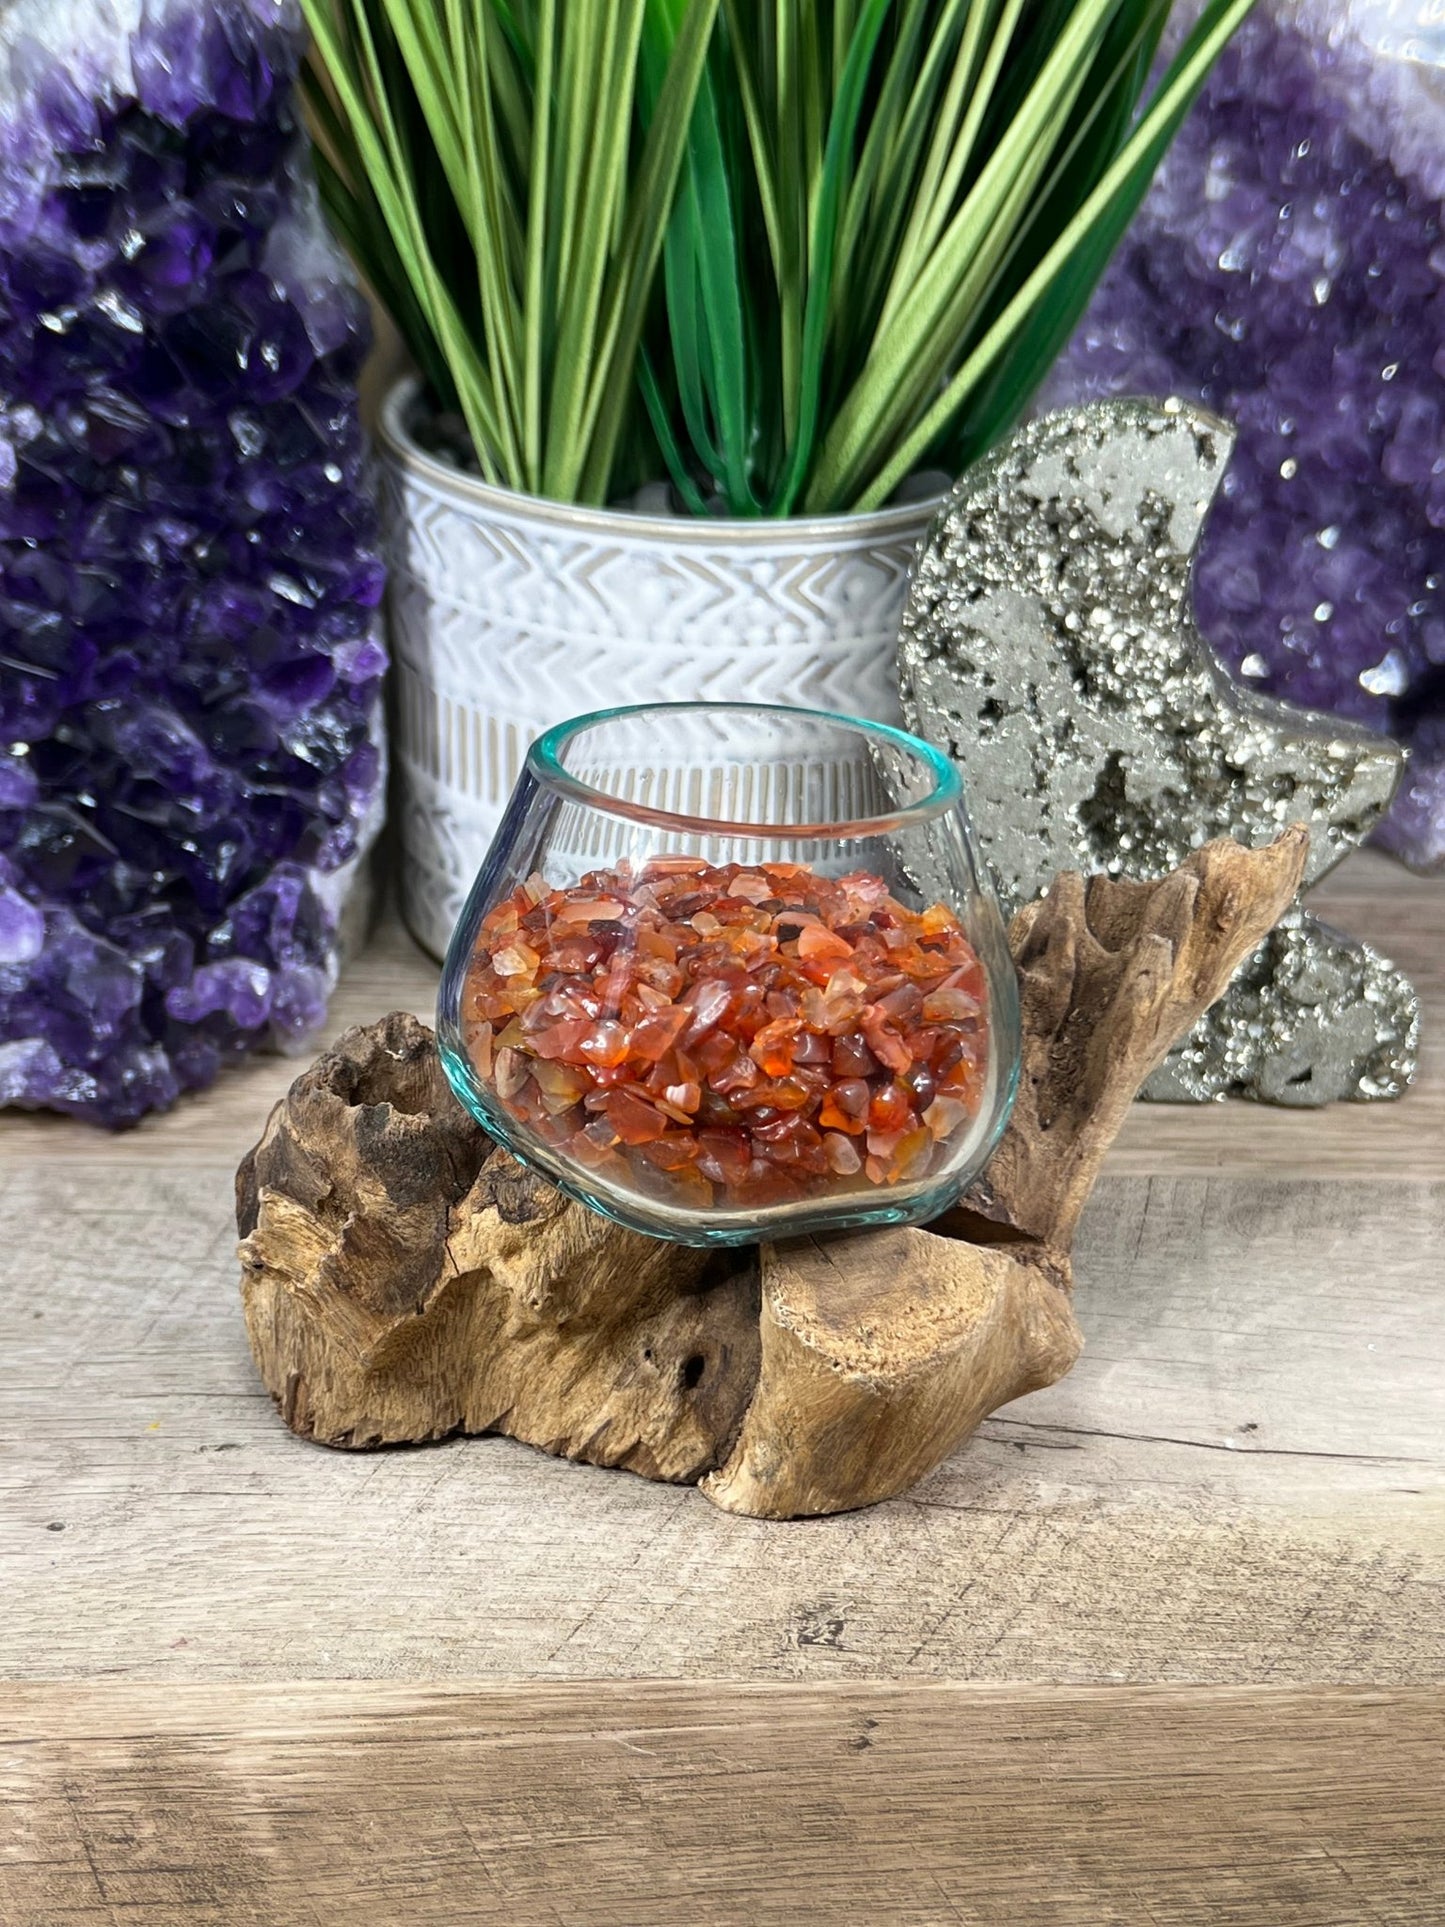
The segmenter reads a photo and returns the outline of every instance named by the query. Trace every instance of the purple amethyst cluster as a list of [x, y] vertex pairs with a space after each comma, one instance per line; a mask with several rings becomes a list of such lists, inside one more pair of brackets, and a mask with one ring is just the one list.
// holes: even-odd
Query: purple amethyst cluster
[[290, 0], [22, 0], [2, 24], [9, 83], [0, 113], [0, 1101], [62, 1110], [118, 1126], [209, 1082], [223, 1064], [259, 1043], [300, 1039], [321, 1021], [335, 969], [337, 910], [376, 821], [383, 781], [377, 612], [383, 584], [357, 411], [356, 379], [368, 338], [364, 306], [322, 225], [295, 99], [301, 23]]
[[[1414, 748], [1411, 769], [1377, 839], [1421, 867], [1445, 863], [1445, 208], [1445, 114], [1421, 136], [1425, 101], [1393, 98], [1387, 68], [1338, 35], [1338, 9], [1321, 10], [1319, 31], [1266, 6], [1248, 20], [1217, 67], [1040, 404], [1133, 393], [1178, 394], [1200, 401], [1238, 425], [1238, 447], [1198, 555], [1195, 598], [1201, 626], [1227, 663], [1247, 681], [1291, 701], [1334, 710], [1397, 733]], [[1400, 133], [1413, 126], [1417, 155], [1401, 157]]]

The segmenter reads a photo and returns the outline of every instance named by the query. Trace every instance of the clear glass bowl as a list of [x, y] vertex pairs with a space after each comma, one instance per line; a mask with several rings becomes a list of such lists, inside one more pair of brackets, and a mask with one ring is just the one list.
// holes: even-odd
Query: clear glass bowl
[[630, 1228], [694, 1245], [733, 1244], [835, 1228], [924, 1221], [946, 1209], [989, 1156], [1008, 1116], [1020, 1064], [1017, 986], [998, 902], [976, 850], [956, 769], [938, 751], [902, 731], [834, 714], [764, 705], [691, 703], [616, 708], [567, 721], [536, 740], [450, 943], [439, 997], [438, 1042], [454, 1090], [487, 1131], [575, 1198]]

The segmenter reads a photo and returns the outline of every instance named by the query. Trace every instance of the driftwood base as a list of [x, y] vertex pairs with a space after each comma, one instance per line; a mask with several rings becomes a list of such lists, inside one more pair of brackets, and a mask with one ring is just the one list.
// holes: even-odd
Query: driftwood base
[[1023, 1001], [1024, 1061], [1018, 1104], [984, 1178], [960, 1207], [930, 1228], [869, 1232], [712, 1255], [633, 1234], [573, 1203], [489, 1141], [451, 1095], [428, 1029], [404, 1014], [349, 1033], [294, 1084], [237, 1174], [243, 1302], [254, 1357], [287, 1425], [318, 1442], [354, 1448], [500, 1431], [557, 1454], [700, 1487], [722, 1509], [774, 1518], [849, 1510], [902, 1492], [953, 1450], [991, 1410], [1066, 1373], [1083, 1343], [1071, 1310], [1068, 1247], [1103, 1157], [1138, 1086], [1214, 998], [1296, 892], [1306, 838], [1297, 828], [1258, 853], [1216, 842], [1157, 884], [1062, 876], [1010, 929]]

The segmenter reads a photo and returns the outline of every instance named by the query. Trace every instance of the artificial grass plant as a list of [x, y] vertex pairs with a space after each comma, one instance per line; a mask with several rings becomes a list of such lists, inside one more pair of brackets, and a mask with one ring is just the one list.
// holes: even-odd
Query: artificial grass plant
[[325, 203], [442, 405], [459, 410], [488, 480], [563, 501], [604, 502], [665, 470], [690, 511], [774, 516], [876, 508], [917, 468], [961, 469], [1011, 427], [1069, 334], [1210, 66], [1252, 0], [1209, 0], [1151, 88], [1167, 0], [498, 0], [302, 0], [314, 35], [312, 94]]

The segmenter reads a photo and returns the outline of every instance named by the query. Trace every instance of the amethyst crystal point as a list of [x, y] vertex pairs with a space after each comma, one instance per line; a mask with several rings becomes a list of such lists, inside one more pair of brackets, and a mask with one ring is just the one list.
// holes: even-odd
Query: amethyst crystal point
[[1195, 596], [1198, 624], [1229, 666], [1254, 688], [1391, 730], [1413, 746], [1413, 765], [1377, 838], [1418, 866], [1445, 864], [1445, 177], [1445, 111], [1423, 84], [1430, 70], [1369, 52], [1348, 24], [1373, 33], [1367, 0], [1351, 8], [1266, 0], [1225, 52], [1039, 405], [1136, 393], [1175, 394], [1201, 402], [1239, 425], [1238, 450], [1198, 551]]
[[385, 774], [380, 735], [379, 565], [354, 386], [367, 339], [366, 311], [321, 219], [294, 94], [302, 34], [294, 0], [21, 0], [0, 19], [0, 1102], [54, 1108], [121, 1125], [209, 1081], [223, 1064], [260, 1042], [298, 1042], [321, 1021], [335, 970], [338, 907], [376, 826]]

